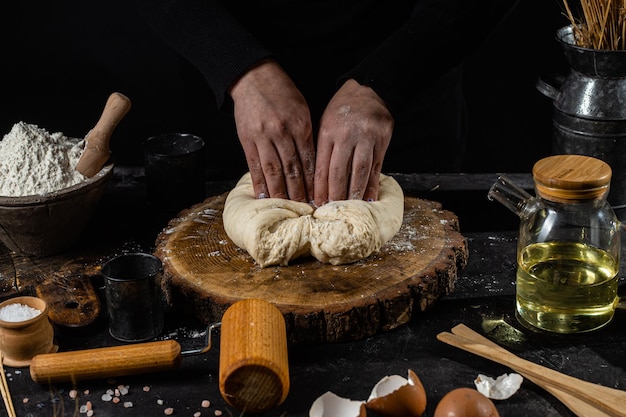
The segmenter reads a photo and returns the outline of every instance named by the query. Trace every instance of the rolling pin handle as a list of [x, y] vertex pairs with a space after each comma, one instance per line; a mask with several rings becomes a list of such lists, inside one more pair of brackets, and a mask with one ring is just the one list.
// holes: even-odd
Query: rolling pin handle
[[161, 371], [173, 369], [179, 366], [181, 361], [181, 346], [174, 339], [161, 341], [74, 351], [70, 351], [37, 355], [31, 360], [30, 369], [31, 378], [37, 383], [46, 384], [69, 382], [74, 383], [81, 380], [105, 378]]

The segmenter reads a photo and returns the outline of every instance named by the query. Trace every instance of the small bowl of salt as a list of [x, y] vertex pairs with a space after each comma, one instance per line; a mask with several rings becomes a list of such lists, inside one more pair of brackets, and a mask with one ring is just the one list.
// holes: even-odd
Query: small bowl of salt
[[14, 367], [28, 367], [33, 357], [39, 354], [55, 352], [59, 347], [53, 344], [54, 330], [48, 316], [48, 307], [46, 302], [41, 298], [29, 296], [20, 296], [6, 300], [0, 304], [0, 350], [3, 354], [4, 359], [3, 364]]

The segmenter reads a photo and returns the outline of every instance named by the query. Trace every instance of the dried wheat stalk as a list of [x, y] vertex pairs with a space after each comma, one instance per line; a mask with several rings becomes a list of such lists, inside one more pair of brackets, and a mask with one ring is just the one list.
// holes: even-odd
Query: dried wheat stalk
[[580, 7], [582, 14], [582, 18], [577, 18], [572, 11], [569, 5], [569, 0], [563, 0], [566, 14], [573, 28], [577, 45], [583, 47], [595, 49], [616, 50], [621, 50], [626, 49], [626, 0], [580, 0]]

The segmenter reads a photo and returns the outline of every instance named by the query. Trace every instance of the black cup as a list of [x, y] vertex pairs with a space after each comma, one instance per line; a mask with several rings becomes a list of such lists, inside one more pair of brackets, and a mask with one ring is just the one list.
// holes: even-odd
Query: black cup
[[205, 180], [206, 164], [205, 143], [203, 139], [195, 135], [182, 133], [169, 133], [151, 137], [143, 142], [145, 172], [147, 185], [148, 200], [152, 208], [168, 211], [177, 211], [203, 201], [205, 197]]
[[127, 342], [133, 342], [149, 340], [157, 336], [162, 332], [164, 321], [161, 293], [162, 263], [159, 258], [149, 254], [141, 253], [131, 253], [118, 256], [105, 263], [102, 268], [102, 272], [105, 282], [105, 290], [109, 321], [109, 333], [116, 339]]

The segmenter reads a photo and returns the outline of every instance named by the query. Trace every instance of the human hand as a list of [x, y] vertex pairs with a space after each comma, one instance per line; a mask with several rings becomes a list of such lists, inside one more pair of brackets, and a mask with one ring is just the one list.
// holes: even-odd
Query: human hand
[[313, 181], [315, 166], [315, 154], [310, 113], [305, 99], [292, 81], [279, 65], [271, 60], [266, 60], [243, 75], [231, 88], [230, 93], [234, 103], [234, 115], [238, 136], [244, 150], [256, 197], [288, 198], [297, 201], [310, 202], [313, 198]]
[[394, 122], [393, 118], [383, 101], [372, 89], [351, 79], [345, 82], [330, 101], [322, 115], [317, 143], [317, 154], [315, 172], [315, 184], [314, 201], [318, 206], [330, 201], [353, 199], [377, 200], [379, 188], [379, 176], [393, 130]]

